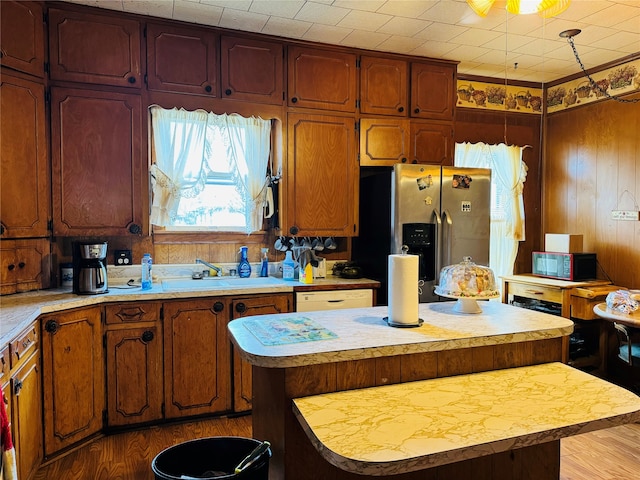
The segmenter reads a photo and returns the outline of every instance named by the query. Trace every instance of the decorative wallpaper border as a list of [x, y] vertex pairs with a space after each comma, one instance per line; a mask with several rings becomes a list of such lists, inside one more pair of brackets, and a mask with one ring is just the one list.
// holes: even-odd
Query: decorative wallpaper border
[[518, 113], [541, 114], [543, 98], [542, 89], [530, 88], [493, 83], [478, 82], [466, 80], [457, 80], [457, 106], [487, 110], [504, 111], [513, 111]]
[[[512, 86], [499, 83], [490, 83], [457, 79], [457, 107], [499, 111], [512, 111], [517, 113], [542, 114], [543, 89]], [[547, 113], [552, 113], [570, 108], [605, 99], [605, 94], [600, 90], [591, 86], [586, 76], [577, 79], [562, 83], [546, 89], [546, 99]], [[610, 95], [615, 96], [632, 92], [640, 91], [640, 60], [635, 60], [590, 75], [599, 87]]]
[[628, 62], [628, 63], [592, 74], [590, 75], [600, 89], [593, 87], [585, 76], [581, 78], [547, 88], [547, 112], [552, 113], [599, 100], [606, 99], [604, 91], [613, 96], [640, 90], [640, 60]]

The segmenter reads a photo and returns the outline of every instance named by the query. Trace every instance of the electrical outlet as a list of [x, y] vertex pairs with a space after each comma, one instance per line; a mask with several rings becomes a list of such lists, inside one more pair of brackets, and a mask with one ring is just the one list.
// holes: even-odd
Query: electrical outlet
[[629, 221], [640, 221], [640, 212], [636, 210], [615, 210], [611, 212], [612, 214], [612, 219], [616, 220]]
[[116, 250], [114, 253], [114, 264], [117, 266], [126, 266], [131, 265], [132, 261], [132, 257], [131, 250]]

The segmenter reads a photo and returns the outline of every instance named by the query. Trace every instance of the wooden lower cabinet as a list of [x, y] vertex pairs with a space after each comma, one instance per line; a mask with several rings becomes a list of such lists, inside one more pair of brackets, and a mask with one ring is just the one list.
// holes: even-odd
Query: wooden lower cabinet
[[16, 337], [5, 347], [0, 352], [0, 368], [2, 373], [0, 377], [0, 385], [2, 389], [2, 399], [5, 403], [9, 420], [11, 425], [13, 443], [15, 448], [18, 479], [23, 480], [28, 480], [33, 477], [43, 460], [43, 432], [41, 376], [38, 323], [36, 322]]
[[216, 413], [230, 410], [232, 405], [230, 374], [230, 345], [227, 329], [227, 324], [230, 318], [230, 300], [222, 297], [168, 302], [163, 303], [164, 315], [163, 335], [164, 343], [164, 380], [165, 418], [175, 418]]
[[[234, 298], [231, 303], [232, 319], [235, 319], [247, 316], [283, 313], [290, 313], [293, 303], [293, 294], [282, 294], [280, 295], [273, 295], [242, 297]], [[233, 355], [233, 411], [238, 412], [251, 410], [252, 406], [252, 368], [251, 364], [241, 359], [237, 350], [232, 345]]]
[[43, 456], [42, 415], [41, 381], [40, 376], [41, 371], [39, 351], [35, 351], [16, 372], [12, 375], [11, 384], [12, 421], [17, 462], [18, 476], [21, 480], [30, 480], [40, 466]]
[[100, 431], [103, 426], [103, 412], [105, 408], [105, 381], [102, 337], [101, 310], [98, 306], [73, 310], [52, 315], [41, 316], [42, 339], [43, 396], [45, 413], [44, 420], [44, 440], [45, 456], [49, 456], [86, 438]]
[[107, 410], [106, 427], [112, 427], [151, 422], [162, 418], [163, 387], [163, 370], [162, 366], [163, 352], [162, 332], [160, 320], [160, 303], [143, 302], [112, 305], [105, 306], [105, 318], [106, 330], [105, 334], [107, 389]]

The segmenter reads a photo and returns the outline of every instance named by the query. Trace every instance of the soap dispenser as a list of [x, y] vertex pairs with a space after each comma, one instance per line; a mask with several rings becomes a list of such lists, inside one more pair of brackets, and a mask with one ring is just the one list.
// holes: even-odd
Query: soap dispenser
[[247, 278], [251, 276], [251, 267], [248, 261], [247, 256], [248, 246], [242, 246], [240, 250], [240, 257], [241, 255], [240, 261], [238, 265], [238, 274], [240, 278]]
[[292, 257], [292, 252], [289, 250], [287, 250], [285, 259], [282, 264], [283, 280], [293, 281], [294, 279], [295, 267], [295, 263]]
[[268, 255], [268, 248], [261, 248], [261, 264], [260, 277], [267, 277], [269, 276]]

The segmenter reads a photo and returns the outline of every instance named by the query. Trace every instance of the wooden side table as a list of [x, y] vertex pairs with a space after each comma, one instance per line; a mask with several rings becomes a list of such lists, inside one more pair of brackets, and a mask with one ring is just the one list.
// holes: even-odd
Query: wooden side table
[[[598, 354], [586, 360], [572, 362], [573, 365], [579, 367], [594, 366], [601, 372], [606, 371], [606, 358], [607, 330], [600, 320], [593, 314], [592, 307], [589, 313], [585, 313], [589, 308], [589, 303], [598, 297], [620, 287], [613, 286], [609, 280], [566, 281], [524, 274], [522, 275], [502, 276], [502, 303], [511, 303], [512, 297], [516, 296], [553, 303], [559, 305], [561, 316], [579, 320], [600, 322], [599, 327], [599, 347]], [[563, 346], [563, 361], [569, 364], [569, 345], [568, 338]], [[577, 324], [576, 331], [581, 327]]]

